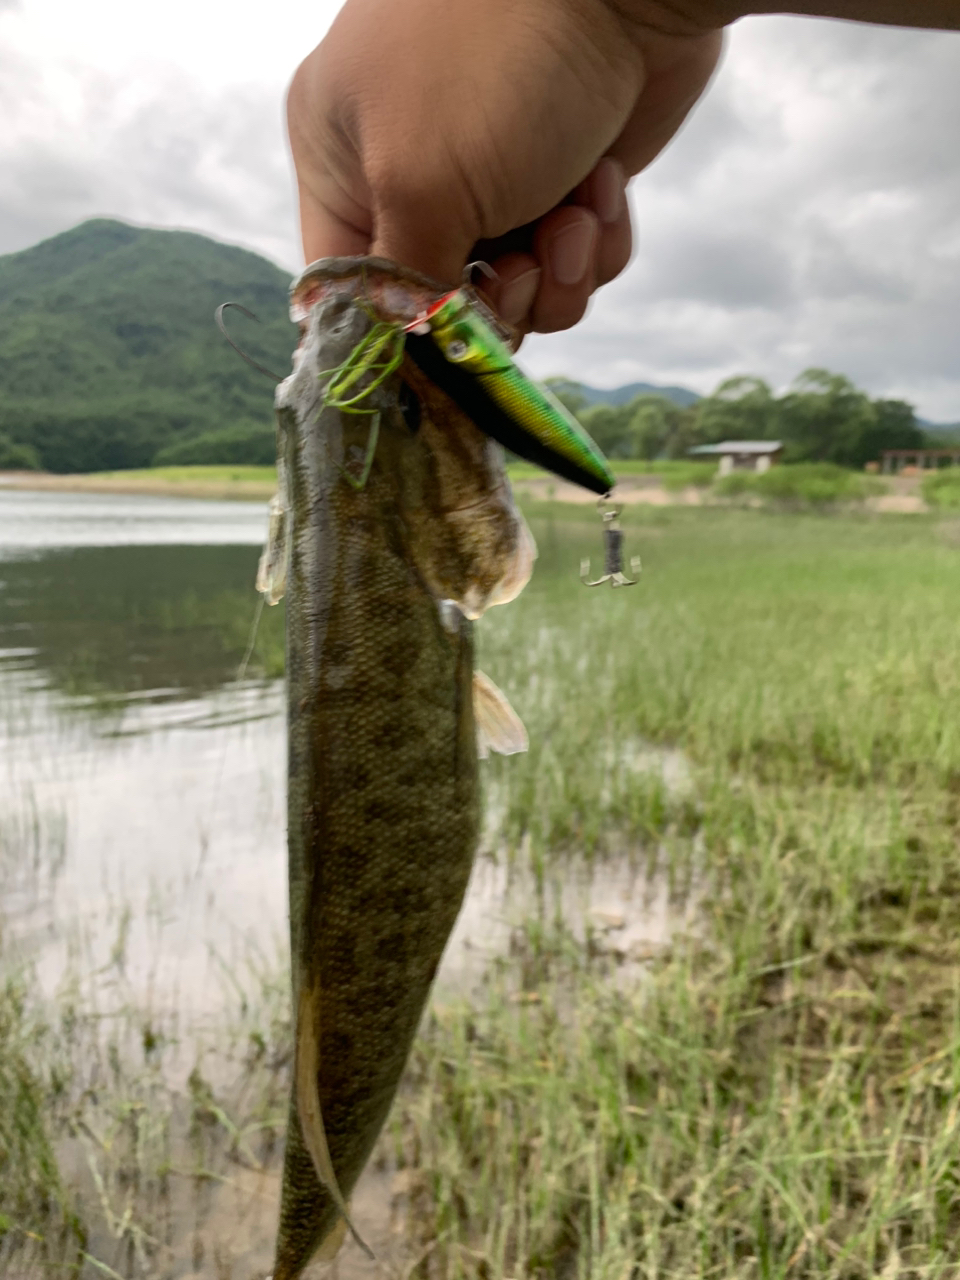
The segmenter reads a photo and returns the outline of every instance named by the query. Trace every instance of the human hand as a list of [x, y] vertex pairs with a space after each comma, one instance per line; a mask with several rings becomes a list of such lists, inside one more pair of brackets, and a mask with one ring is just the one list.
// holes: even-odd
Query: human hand
[[706, 0], [702, 18], [678, 17], [672, 6], [651, 0], [347, 0], [327, 36], [297, 70], [288, 98], [288, 126], [299, 186], [301, 227], [307, 262], [322, 256], [375, 253], [456, 285], [470, 258], [483, 257], [500, 278], [485, 288], [503, 318], [524, 330], [547, 332], [569, 327], [582, 317], [592, 291], [622, 271], [630, 256], [631, 232], [625, 180], [645, 167], [673, 136], [710, 79], [720, 54], [722, 20]]

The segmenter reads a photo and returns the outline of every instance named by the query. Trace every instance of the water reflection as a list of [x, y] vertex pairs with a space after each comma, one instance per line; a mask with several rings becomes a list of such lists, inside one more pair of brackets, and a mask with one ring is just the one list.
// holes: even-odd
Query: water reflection
[[[253, 588], [258, 552], [254, 546], [133, 546], [63, 548], [0, 563], [0, 661], [34, 670], [63, 695], [97, 700], [153, 691], [160, 697], [194, 697], [221, 687], [235, 676], [249, 639], [258, 601]], [[280, 677], [283, 667], [283, 606], [263, 610], [249, 671], [270, 678]]]
[[0, 559], [70, 547], [190, 545], [262, 545], [266, 530], [266, 504], [131, 495], [27, 491], [0, 488]]
[[3, 883], [6, 949], [35, 962], [43, 986], [51, 992], [69, 972], [111, 990], [107, 1001], [146, 1000], [158, 1013], [206, 1011], [220, 1003], [224, 965], [281, 943], [285, 926], [283, 664], [283, 607], [263, 611], [245, 682], [235, 679], [257, 611], [254, 575], [265, 523], [263, 504], [19, 492], [0, 494], [0, 877]]

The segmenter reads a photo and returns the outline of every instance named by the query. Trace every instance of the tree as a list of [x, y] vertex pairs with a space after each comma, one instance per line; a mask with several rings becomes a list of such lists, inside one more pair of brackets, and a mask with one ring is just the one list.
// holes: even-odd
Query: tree
[[611, 458], [626, 458], [635, 456], [631, 451], [629, 427], [633, 412], [633, 403], [619, 406], [607, 404], [600, 404], [581, 412], [578, 417], [602, 451]]
[[793, 389], [779, 400], [779, 418], [789, 460], [799, 461], [826, 461], [850, 465], [859, 452], [860, 441], [876, 420], [868, 395], [855, 387], [847, 377], [818, 368], [811, 368], [800, 374], [793, 384]]
[[0, 471], [41, 470], [41, 460], [37, 450], [30, 445], [16, 442], [6, 435], [0, 434]]
[[868, 462], [880, 460], [884, 450], [922, 448], [927, 442], [925, 434], [917, 422], [914, 407], [908, 403], [900, 400], [877, 399], [872, 402], [873, 421], [863, 433], [850, 457], [850, 465], [861, 467]]
[[631, 402], [632, 415], [626, 429], [625, 441], [631, 451], [623, 456], [649, 459], [685, 457], [689, 448], [699, 441], [696, 409], [682, 407], [660, 395], [641, 395]]
[[712, 394], [697, 405], [697, 428], [704, 442], [716, 442], [726, 439], [775, 439], [778, 434], [778, 403], [767, 383], [760, 378], [741, 375], [724, 380]]

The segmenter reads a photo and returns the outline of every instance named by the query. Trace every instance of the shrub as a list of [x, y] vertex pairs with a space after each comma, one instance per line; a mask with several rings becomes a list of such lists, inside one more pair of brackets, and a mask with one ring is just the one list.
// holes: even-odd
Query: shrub
[[924, 478], [922, 486], [922, 493], [925, 500], [930, 506], [945, 509], [960, 509], [960, 468], [952, 467], [932, 473]]
[[715, 493], [722, 497], [754, 497], [765, 501], [792, 506], [821, 506], [839, 503], [863, 501], [867, 497], [884, 491], [886, 487], [882, 481], [843, 468], [831, 463], [801, 463], [775, 467], [764, 473], [734, 472], [717, 480], [714, 486]]
[[0, 435], [0, 471], [40, 470], [42, 466], [39, 454], [33, 446], [16, 442], [4, 435]]

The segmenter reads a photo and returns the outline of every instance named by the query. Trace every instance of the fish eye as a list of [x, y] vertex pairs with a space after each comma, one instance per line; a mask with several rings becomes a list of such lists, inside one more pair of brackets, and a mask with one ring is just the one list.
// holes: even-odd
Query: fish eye
[[421, 420], [421, 403], [419, 398], [407, 382], [401, 381], [398, 393], [398, 405], [402, 416], [407, 427], [412, 434], [418, 431]]

